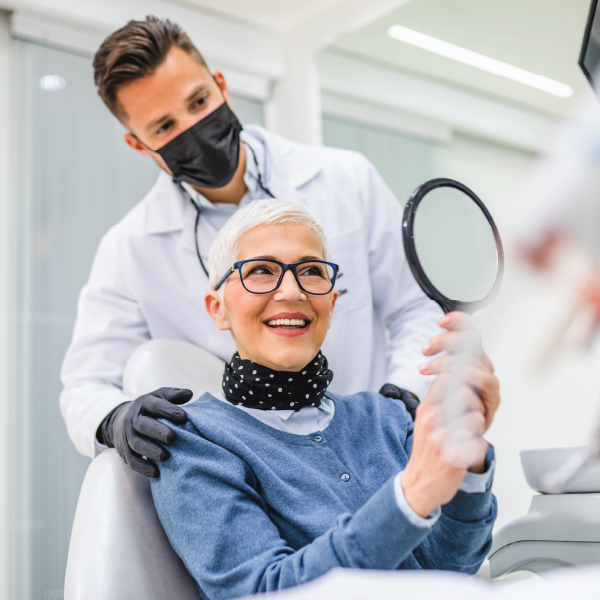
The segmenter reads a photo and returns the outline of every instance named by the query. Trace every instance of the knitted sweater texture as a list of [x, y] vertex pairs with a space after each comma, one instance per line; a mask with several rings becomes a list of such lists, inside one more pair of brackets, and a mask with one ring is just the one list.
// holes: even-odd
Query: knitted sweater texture
[[217, 600], [291, 587], [314, 579], [337, 567], [377, 569], [438, 569], [476, 573], [490, 548], [497, 506], [490, 489], [481, 494], [460, 492], [442, 510], [442, 515], [432, 528], [415, 526], [404, 515], [396, 503], [392, 479], [406, 466], [411, 452], [413, 423], [403, 404], [375, 393], [364, 392], [343, 398], [329, 393], [335, 404], [335, 416], [326, 430], [303, 436], [275, 430], [242, 411], [207, 394], [186, 408], [188, 422], [180, 427], [164, 421], [177, 432], [175, 441], [168, 446], [172, 457], [160, 465], [160, 477], [152, 481], [152, 491], [158, 514], [172, 545], [197, 583], [201, 598]]

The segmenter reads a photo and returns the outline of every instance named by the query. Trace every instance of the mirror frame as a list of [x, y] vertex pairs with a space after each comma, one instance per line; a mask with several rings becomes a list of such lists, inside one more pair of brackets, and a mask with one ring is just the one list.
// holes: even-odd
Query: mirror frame
[[[437, 178], [426, 182], [415, 189], [411, 195], [404, 209], [402, 228], [403, 244], [408, 264], [417, 282], [428, 297], [438, 303], [445, 313], [457, 310], [471, 314], [487, 305], [497, 296], [503, 279], [504, 269], [504, 252], [499, 233], [491, 215], [483, 203], [474, 192], [459, 182], [446, 178]], [[419, 204], [429, 192], [442, 187], [447, 187], [457, 189], [471, 198], [481, 210], [491, 227], [496, 243], [498, 261], [496, 275], [492, 288], [486, 296], [480, 300], [467, 302], [460, 301], [449, 298], [440, 292], [429, 279], [421, 265], [416, 249], [414, 237], [414, 222]]]

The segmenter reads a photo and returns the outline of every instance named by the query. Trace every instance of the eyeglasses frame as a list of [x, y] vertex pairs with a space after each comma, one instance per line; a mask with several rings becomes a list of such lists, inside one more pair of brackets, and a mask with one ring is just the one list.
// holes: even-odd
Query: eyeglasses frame
[[[291, 271], [300, 289], [304, 292], [313, 295], [328, 295], [334, 288], [336, 279], [339, 272], [339, 267], [337, 264], [319, 260], [307, 260], [292, 264], [284, 263], [271, 259], [266, 259], [254, 258], [234, 263], [233, 265], [216, 285], [214, 289], [217, 291], [225, 282], [230, 275], [237, 269], [239, 272], [241, 282], [245, 290], [250, 293], [262, 295], [271, 293], [277, 290], [280, 286], [287, 271]], [[245, 263], [261, 261], [278, 264], [282, 269], [280, 277], [276, 285], [272, 290], [265, 292], [253, 292], [246, 287], [241, 269]], [[331, 287], [326, 293], [320, 293], [310, 292], [303, 288], [299, 280], [296, 270], [298, 266], [308, 263], [316, 263], [325, 264], [333, 268], [333, 276], [331, 280]]]

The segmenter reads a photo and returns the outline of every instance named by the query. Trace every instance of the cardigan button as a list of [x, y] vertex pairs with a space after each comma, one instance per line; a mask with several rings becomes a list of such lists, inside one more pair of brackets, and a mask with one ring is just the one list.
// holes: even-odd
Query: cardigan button
[[323, 437], [319, 435], [318, 435], [313, 438], [313, 440], [316, 442], [321, 442], [323, 439]]
[[342, 481], [346, 482], [350, 480], [350, 475], [346, 473], [345, 473], [341, 475], [341, 477]]

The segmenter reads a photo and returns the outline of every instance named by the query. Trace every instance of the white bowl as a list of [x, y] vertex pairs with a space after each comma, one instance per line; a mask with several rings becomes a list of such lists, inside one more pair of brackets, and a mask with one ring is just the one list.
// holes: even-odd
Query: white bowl
[[[553, 448], [526, 450], [520, 452], [522, 466], [527, 482], [532, 489], [545, 494], [555, 493], [557, 492], [549, 487], [547, 475], [554, 472], [565, 464], [571, 457], [583, 451], [584, 447], [571, 447], [569, 448]], [[600, 460], [583, 466], [561, 489], [561, 493], [600, 493]]]

